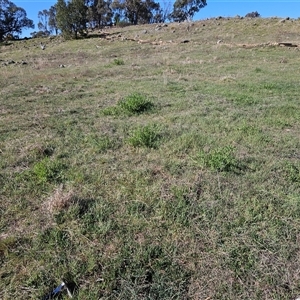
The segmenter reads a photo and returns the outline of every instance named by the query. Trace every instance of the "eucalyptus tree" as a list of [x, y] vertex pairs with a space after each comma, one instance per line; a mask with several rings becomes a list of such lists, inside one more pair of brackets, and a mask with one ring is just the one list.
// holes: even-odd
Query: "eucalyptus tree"
[[99, 28], [103, 26], [109, 25], [112, 23], [113, 11], [111, 7], [111, 1], [109, 0], [108, 1], [102, 0], [93, 0], [91, 4], [88, 9], [88, 19], [91, 26], [92, 27], [97, 27]]
[[191, 19], [194, 17], [195, 13], [199, 12], [199, 10], [203, 8], [207, 5], [207, 1], [205, 0], [176, 0], [173, 6], [173, 10], [171, 13], [169, 18], [172, 20], [180, 22]]
[[159, 3], [152, 0], [113, 0], [112, 5], [113, 9], [119, 14], [117, 15], [123, 16], [130, 24], [135, 25], [142, 23], [151, 23], [157, 20], [159, 15], [161, 15], [161, 12]]
[[78, 38], [78, 33], [83, 35], [87, 27], [87, 8], [86, 1], [82, 0], [73, 0], [69, 1], [63, 0], [58, 0], [56, 4], [56, 15], [57, 27], [67, 39], [73, 37]]
[[15, 4], [8, 0], [1, 0], [0, 3], [0, 41], [2, 41], [3, 40], [5, 36], [9, 34], [13, 36], [16, 34], [21, 34], [23, 28], [34, 28], [34, 24], [32, 20], [28, 19], [26, 11], [22, 8], [15, 5]]
[[56, 5], [54, 5], [50, 7], [48, 11], [49, 13], [49, 18], [48, 23], [49, 29], [51, 33], [55, 32], [56, 36], [58, 33], [57, 16], [57, 12]]
[[38, 12], [38, 18], [39, 20], [38, 25], [38, 29], [44, 33], [46, 35], [50, 35], [49, 26], [48, 28], [49, 20], [49, 11], [45, 9], [43, 10]]

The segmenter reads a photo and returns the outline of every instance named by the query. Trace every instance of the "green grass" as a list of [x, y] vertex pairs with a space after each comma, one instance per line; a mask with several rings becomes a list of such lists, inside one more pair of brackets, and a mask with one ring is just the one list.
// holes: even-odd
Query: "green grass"
[[147, 96], [143, 95], [139, 93], [133, 93], [129, 95], [128, 95], [119, 101], [118, 102], [116, 106], [109, 106], [105, 108], [102, 110], [102, 114], [106, 115], [107, 116], [111, 115], [112, 116], [117, 116], [122, 114], [129, 115], [140, 114], [148, 112], [152, 112], [150, 111], [153, 110], [154, 106], [153, 102], [150, 101]]
[[139, 114], [150, 110], [153, 108], [154, 104], [150, 101], [143, 95], [138, 93], [134, 93], [130, 95], [129, 95], [120, 101], [118, 104], [120, 108], [126, 112], [133, 114]]
[[199, 157], [200, 163], [201, 163], [205, 166], [211, 168], [212, 170], [221, 171], [219, 172], [226, 171], [224, 172], [230, 171], [234, 171], [235, 169], [239, 169], [239, 164], [233, 153], [234, 151], [233, 147], [229, 146], [225, 146], [227, 147], [218, 148], [213, 150], [208, 153], [202, 152], [199, 153]]
[[123, 65], [126, 63], [122, 60], [124, 59], [117, 58], [113, 60], [113, 64], [119, 66], [119, 65]]
[[33, 175], [36, 179], [37, 183], [43, 183], [52, 182], [59, 183], [63, 181], [64, 177], [63, 172], [66, 167], [61, 161], [56, 160], [52, 160], [46, 157], [42, 160], [36, 163], [33, 167], [32, 171]]
[[[59, 38], [14, 41], [9, 45], [0, 45], [0, 60], [26, 61], [28, 65], [14, 64], [0, 67], [0, 299], [39, 299], [65, 280], [76, 285], [74, 299], [233, 299], [295, 299], [300, 293], [298, 269], [299, 256], [300, 180], [299, 151], [300, 147], [299, 82], [300, 61], [297, 49], [273, 46], [244, 48], [240, 45], [285, 41], [299, 43], [299, 19], [280, 23], [278, 19], [225, 19], [208, 20], [185, 24], [169, 24], [158, 32], [153, 24], [110, 29], [110, 40], [93, 37], [82, 40], [64, 41]], [[139, 44], [131, 40], [146, 29], [150, 43]], [[47, 44], [45, 52], [39, 49], [40, 40]], [[191, 42], [181, 44], [183, 37]], [[220, 38], [224, 44], [216, 44]]]
[[141, 127], [139, 127], [131, 131], [128, 138], [128, 143], [134, 147], [139, 147], [156, 148], [158, 147], [159, 141], [161, 138], [161, 131], [158, 125], [156, 124], [152, 124]]

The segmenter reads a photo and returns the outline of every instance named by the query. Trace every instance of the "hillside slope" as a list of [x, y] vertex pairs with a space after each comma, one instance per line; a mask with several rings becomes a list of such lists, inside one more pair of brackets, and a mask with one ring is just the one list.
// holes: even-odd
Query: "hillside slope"
[[141, 25], [90, 32], [88, 39], [65, 41], [61, 38], [20, 40], [0, 44], [0, 299], [39, 299], [65, 280], [77, 299], [294, 299], [299, 294], [300, 140], [300, 104], [299, 99], [300, 51], [299, 20], [219, 18], [190, 23]]

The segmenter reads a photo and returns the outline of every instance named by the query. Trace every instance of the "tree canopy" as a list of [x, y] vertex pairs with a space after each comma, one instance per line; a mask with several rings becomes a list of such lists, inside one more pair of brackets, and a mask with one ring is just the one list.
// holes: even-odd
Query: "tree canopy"
[[8, 34], [14, 35], [17, 34], [21, 34], [23, 28], [34, 28], [34, 24], [32, 20], [28, 19], [27, 16], [26, 11], [22, 8], [17, 6], [13, 3], [8, 0], [0, 0], [0, 41]]
[[113, 15], [113, 11], [111, 5], [111, 1], [109, 0], [108, 1], [102, 0], [93, 0], [91, 5], [89, 6], [88, 11], [88, 17], [89, 23], [92, 28], [96, 27], [100, 28], [102, 26], [106, 26], [107, 24], [111, 24]]
[[58, 29], [56, 16], [57, 12], [56, 5], [53, 5], [53, 7], [52, 5], [48, 11], [49, 16], [48, 25], [51, 33], [55, 32], [56, 35], [58, 33]]
[[78, 34], [83, 34], [88, 26], [92, 28], [110, 25], [114, 22], [118, 24], [122, 22], [133, 25], [165, 22], [168, 19], [172, 21], [182, 21], [193, 18], [195, 13], [207, 5], [206, 0], [176, 0], [173, 6], [173, 12], [166, 2], [162, 2], [162, 8], [160, 3], [153, 0], [57, 0], [57, 2], [49, 11], [45, 10], [39, 13], [39, 27], [43, 30], [47, 31], [60, 30], [65, 36], [78, 38]]
[[59, 30], [61, 30], [62, 34], [68, 37], [73, 37], [77, 38], [79, 33], [83, 34], [87, 26], [87, 10], [88, 8], [84, 0], [71, 0], [73, 1], [58, 0], [56, 7], [56, 16], [57, 26]]
[[260, 17], [260, 15], [256, 10], [255, 12], [247, 13], [245, 16], [245, 17], [254, 18]]
[[142, 24], [149, 23], [160, 22], [161, 20], [162, 13], [160, 8], [160, 4], [152, 0], [114, 0], [113, 4], [113, 9], [117, 10], [130, 24], [136, 25], [140, 23]]
[[192, 19], [194, 16], [199, 10], [207, 5], [207, 1], [205, 0], [176, 0], [173, 6], [173, 10], [170, 16], [172, 20], [180, 22], [190, 19]]

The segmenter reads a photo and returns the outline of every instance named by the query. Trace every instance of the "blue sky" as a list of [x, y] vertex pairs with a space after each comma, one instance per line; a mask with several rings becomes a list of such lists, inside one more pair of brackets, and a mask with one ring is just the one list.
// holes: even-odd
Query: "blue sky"
[[[226, 0], [207, 0], [207, 6], [200, 11], [193, 19], [196, 20], [220, 16], [225, 17], [233, 17], [237, 15], [244, 16], [250, 12], [256, 11], [263, 17], [285, 17], [296, 18], [300, 17], [300, 0], [261, 0], [263, 1], [255, 0], [235, 0], [230, 1]], [[33, 20], [35, 24], [35, 29], [23, 30], [22, 36], [30, 36], [30, 32], [37, 31], [38, 16], [38, 12], [44, 9], [48, 9], [58, 1], [34, 1], [36, 0], [26, 1], [22, 0], [18, 1], [11, 0], [12, 2], [26, 10], [28, 18]], [[157, 0], [157, 2], [168, 3], [170, 0]]]

